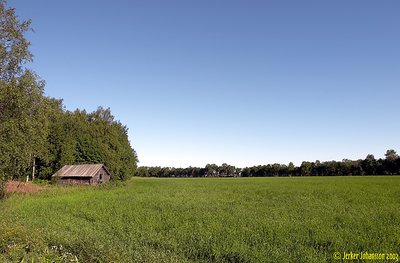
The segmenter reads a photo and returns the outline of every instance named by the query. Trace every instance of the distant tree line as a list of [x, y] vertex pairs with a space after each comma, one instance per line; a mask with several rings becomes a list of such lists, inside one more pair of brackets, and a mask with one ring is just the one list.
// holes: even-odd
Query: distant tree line
[[4, 194], [4, 184], [6, 180], [24, 177], [49, 179], [53, 173], [65, 164], [88, 163], [104, 163], [111, 171], [115, 178], [124, 179], [132, 175], [136, 167], [137, 157], [128, 140], [127, 127], [115, 120], [110, 110], [99, 107], [96, 111], [89, 113], [83, 110], [66, 111], [61, 101], [44, 95], [45, 82], [38, 77], [34, 72], [24, 67], [26, 63], [32, 61], [33, 56], [29, 50], [30, 42], [23, 36], [26, 32], [31, 30], [30, 21], [20, 21], [16, 15], [14, 8], [7, 8], [5, 0], [0, 0], [0, 199]]
[[136, 176], [145, 177], [235, 177], [240, 176], [241, 169], [224, 163], [220, 166], [213, 164], [207, 164], [205, 168], [192, 167], [184, 168], [162, 167], [146, 167], [142, 166], [137, 168], [135, 174]]
[[299, 176], [330, 176], [385, 175], [396, 175], [400, 174], [400, 159], [398, 154], [393, 150], [386, 150], [385, 159], [376, 159], [371, 153], [363, 160], [351, 160], [345, 159], [341, 161], [332, 161], [322, 162], [318, 161], [312, 162], [308, 162], [304, 161], [300, 166], [295, 166], [292, 162], [287, 165], [278, 163], [242, 168], [238, 168], [225, 163], [220, 166], [213, 164], [207, 164], [204, 168], [192, 167], [184, 168], [162, 167], [138, 167], [135, 174], [136, 176], [145, 177], [256, 177]]

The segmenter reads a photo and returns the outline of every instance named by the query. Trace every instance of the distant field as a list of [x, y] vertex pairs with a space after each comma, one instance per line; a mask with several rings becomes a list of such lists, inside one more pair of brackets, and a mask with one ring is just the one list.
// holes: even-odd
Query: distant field
[[[29, 195], [17, 194], [0, 203], [0, 262], [30, 262], [61, 261], [98, 262], [313, 262], [342, 262], [333, 258], [346, 252], [385, 253], [385, 257], [390, 257], [389, 253], [400, 254], [400, 177], [309, 177], [301, 178], [155, 179], [151, 178], [135, 178], [123, 185], [106, 187], [51, 187], [45, 191]], [[389, 259], [385, 262], [399, 262], [394, 259]], [[367, 262], [384, 262], [373, 260]]]

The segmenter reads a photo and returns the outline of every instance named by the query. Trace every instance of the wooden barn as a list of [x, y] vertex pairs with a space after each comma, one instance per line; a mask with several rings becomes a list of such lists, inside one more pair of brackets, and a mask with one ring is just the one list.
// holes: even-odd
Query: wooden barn
[[66, 165], [64, 166], [52, 176], [58, 183], [65, 184], [88, 184], [93, 185], [109, 181], [111, 177], [110, 173], [106, 166], [102, 164], [83, 164], [81, 165]]

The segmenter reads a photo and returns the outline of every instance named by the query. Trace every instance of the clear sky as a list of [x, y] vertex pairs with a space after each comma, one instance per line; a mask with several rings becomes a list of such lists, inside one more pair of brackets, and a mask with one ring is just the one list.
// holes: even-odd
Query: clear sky
[[81, 108], [92, 112], [100, 105], [110, 107], [115, 117], [129, 127], [129, 137], [142, 165], [153, 165], [182, 167], [224, 162], [241, 167], [275, 162], [300, 164], [302, 160], [333, 160], [364, 158], [369, 152], [380, 158], [390, 147], [400, 152], [400, 1], [339, 0], [335, 1], [287, 1], [229, 0], [217, 1], [195, 0], [169, 1], [131, 1], [71, 0], [67, 1], [39, 0], [31, 1], [9, 0], [9, 5], [15, 7], [21, 18], [31, 18], [35, 33], [28, 34], [36, 60], [30, 66], [47, 82], [46, 95], [63, 99], [67, 109]]

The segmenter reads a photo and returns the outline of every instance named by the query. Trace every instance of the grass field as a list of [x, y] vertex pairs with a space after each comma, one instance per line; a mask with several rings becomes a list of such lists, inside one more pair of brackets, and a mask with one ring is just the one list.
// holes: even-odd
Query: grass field
[[[339, 252], [342, 258], [344, 252], [393, 253], [400, 254], [400, 177], [311, 177], [307, 178], [246, 178], [206, 179], [169, 179], [135, 178], [124, 184], [105, 187], [51, 187], [45, 191], [33, 194], [16, 194], [0, 203], [0, 262], [44, 262], [48, 261], [65, 262], [283, 262], [342, 262], [333, 258], [334, 253]], [[385, 262], [398, 262], [395, 258]], [[384, 262], [370, 260], [367, 262]]]

